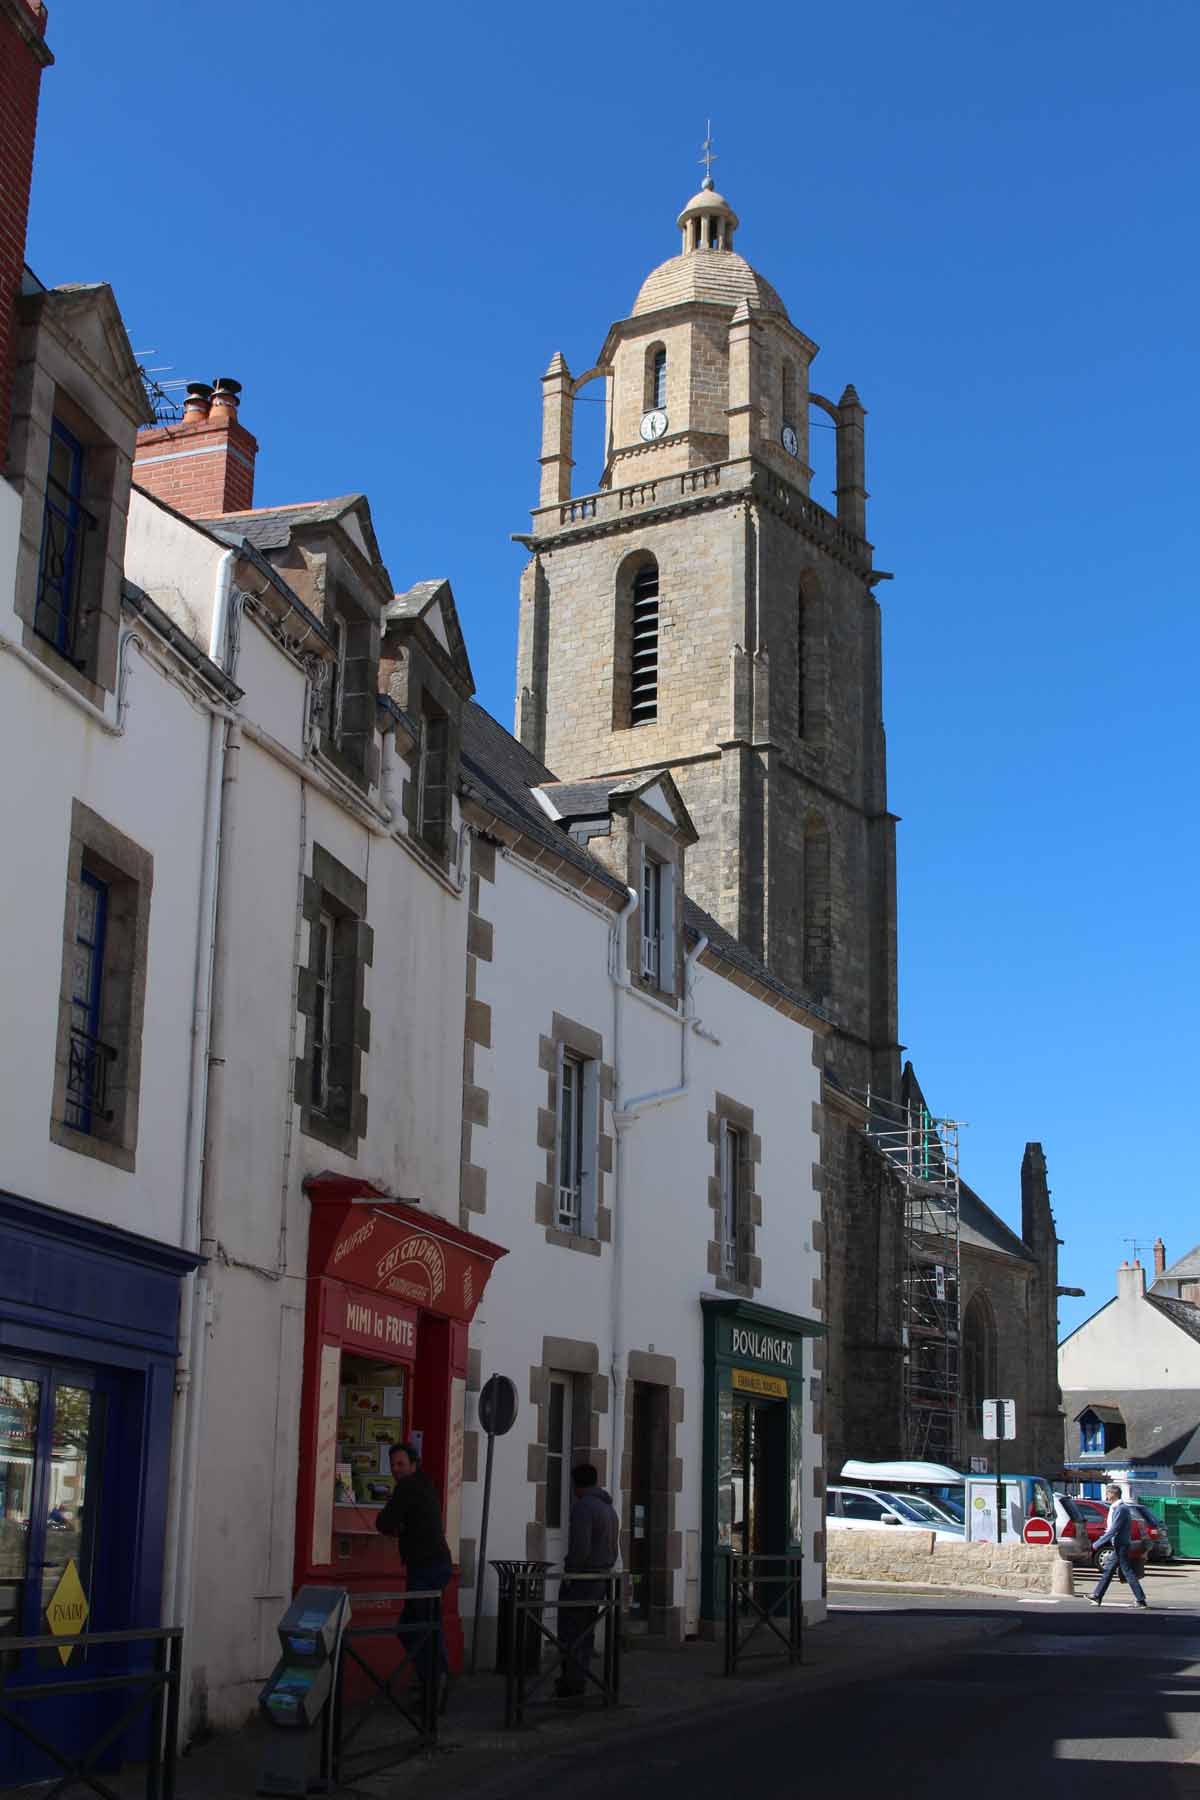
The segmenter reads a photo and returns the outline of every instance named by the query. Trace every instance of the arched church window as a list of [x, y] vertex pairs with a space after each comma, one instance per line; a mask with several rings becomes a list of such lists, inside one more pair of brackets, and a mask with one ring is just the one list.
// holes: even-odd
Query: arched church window
[[982, 1400], [997, 1397], [998, 1377], [997, 1336], [994, 1316], [988, 1296], [980, 1292], [973, 1295], [966, 1309], [962, 1331], [962, 1388], [969, 1421], [975, 1429], [979, 1428]]
[[795, 425], [795, 375], [792, 363], [785, 359], [781, 368], [781, 418], [784, 425]]
[[831, 976], [832, 931], [831, 926], [831, 852], [828, 828], [820, 816], [810, 815], [805, 827], [803, 865], [804, 952], [804, 983], [816, 997], [828, 992]]
[[666, 409], [667, 352], [663, 344], [653, 344], [647, 348], [646, 354], [643, 410]]
[[657, 565], [652, 563], [639, 569], [634, 578], [632, 596], [632, 660], [630, 694], [630, 719], [633, 726], [657, 719], [658, 703], [659, 580]]

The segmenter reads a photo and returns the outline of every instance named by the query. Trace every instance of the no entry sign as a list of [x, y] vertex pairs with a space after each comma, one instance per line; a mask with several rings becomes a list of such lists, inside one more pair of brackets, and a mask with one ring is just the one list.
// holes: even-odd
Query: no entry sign
[[1023, 1529], [1023, 1538], [1026, 1543], [1032, 1545], [1048, 1545], [1054, 1542], [1054, 1530], [1050, 1521], [1041, 1517], [1032, 1517], [1025, 1521]]

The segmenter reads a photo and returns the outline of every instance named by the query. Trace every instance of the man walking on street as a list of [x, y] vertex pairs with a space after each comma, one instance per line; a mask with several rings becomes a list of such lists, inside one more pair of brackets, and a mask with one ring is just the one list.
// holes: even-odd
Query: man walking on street
[[[619, 1553], [619, 1522], [609, 1493], [598, 1485], [598, 1472], [591, 1464], [581, 1464], [571, 1472], [575, 1498], [570, 1513], [568, 1547], [565, 1562], [566, 1576], [560, 1586], [559, 1603], [596, 1600], [604, 1584], [594, 1581], [569, 1579], [570, 1574], [600, 1574], [612, 1571]], [[559, 1612], [559, 1638], [568, 1646], [554, 1693], [560, 1698], [582, 1697], [586, 1691], [599, 1607], [571, 1606]]]
[[[437, 1491], [428, 1476], [420, 1468], [420, 1455], [414, 1443], [392, 1445], [389, 1460], [395, 1486], [391, 1497], [378, 1515], [375, 1529], [384, 1535], [397, 1536], [400, 1554], [406, 1566], [406, 1586], [413, 1593], [445, 1590], [453, 1575], [453, 1564], [443, 1531], [441, 1506]], [[397, 1631], [409, 1654], [420, 1693], [422, 1714], [430, 1701], [439, 1710], [444, 1710], [444, 1697], [438, 1692], [442, 1676], [449, 1672], [445, 1644], [440, 1624], [435, 1633], [428, 1629], [439, 1612], [436, 1600], [407, 1601]]]
[[1137, 1574], [1138, 1560], [1131, 1555], [1133, 1515], [1130, 1505], [1122, 1499], [1120, 1487], [1110, 1483], [1106, 1488], [1106, 1498], [1110, 1508], [1107, 1529], [1094, 1545], [1094, 1551], [1110, 1544], [1113, 1552], [1090, 1597], [1092, 1602], [1099, 1607], [1115, 1573], [1119, 1570], [1130, 1589], [1139, 1608], [1146, 1608], [1148, 1604]]

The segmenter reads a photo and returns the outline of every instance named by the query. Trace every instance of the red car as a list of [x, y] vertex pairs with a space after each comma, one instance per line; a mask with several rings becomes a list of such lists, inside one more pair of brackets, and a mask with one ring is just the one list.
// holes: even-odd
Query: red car
[[[1137, 1554], [1144, 1555], [1151, 1560], [1169, 1560], [1172, 1555], [1168, 1533], [1156, 1517], [1145, 1508], [1132, 1503], [1132, 1540]], [[1110, 1508], [1105, 1503], [1087, 1498], [1078, 1498], [1076, 1503], [1084, 1513], [1089, 1542], [1094, 1544], [1107, 1528]], [[1111, 1548], [1106, 1546], [1098, 1555], [1092, 1554], [1097, 1567], [1103, 1569], [1111, 1554]]]

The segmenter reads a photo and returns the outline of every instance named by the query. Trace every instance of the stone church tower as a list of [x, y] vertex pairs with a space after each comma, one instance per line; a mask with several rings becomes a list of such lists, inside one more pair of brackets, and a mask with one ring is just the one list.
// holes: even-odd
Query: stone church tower
[[[819, 1408], [832, 1470], [845, 1455], [894, 1456], [901, 1448], [903, 1393], [903, 1203], [894, 1174], [865, 1138], [859, 1091], [898, 1096], [894, 817], [887, 810], [877, 572], [866, 533], [863, 405], [849, 384], [835, 403], [809, 386], [817, 345], [790, 319], [782, 297], [734, 248], [739, 218], [708, 180], [678, 216], [679, 251], [647, 275], [628, 316], [612, 325], [594, 367], [575, 378], [557, 353], [544, 376], [541, 487], [522, 578], [516, 735], [563, 780], [670, 768], [701, 837], [687, 857], [690, 895], [777, 974], [824, 1007], [838, 1027], [828, 1042], [822, 1123], [824, 1298], [830, 1328]], [[605, 454], [598, 481], [573, 492], [572, 424], [575, 395], [593, 380], [605, 383]], [[836, 517], [810, 499], [809, 406], [823, 410], [837, 432]]]
[[[849, 385], [836, 403], [810, 390], [809, 368], [818, 346], [790, 320], [782, 298], [733, 247], [739, 219], [709, 180], [677, 218], [682, 248], [645, 279], [629, 315], [611, 326], [595, 367], [576, 379], [557, 354], [543, 379], [542, 486], [522, 586], [516, 735], [564, 780], [670, 768], [702, 838], [687, 860], [692, 897], [783, 979], [827, 1007], [841, 1028], [830, 1060], [844, 1084], [893, 1094], [897, 1079], [894, 823], [887, 810], [878, 610], [866, 523], [863, 406]], [[593, 379], [606, 383], [605, 465], [591, 491], [572, 495], [572, 417], [575, 394]], [[808, 428], [810, 402], [827, 412], [837, 432], [837, 517], [809, 499]]]

